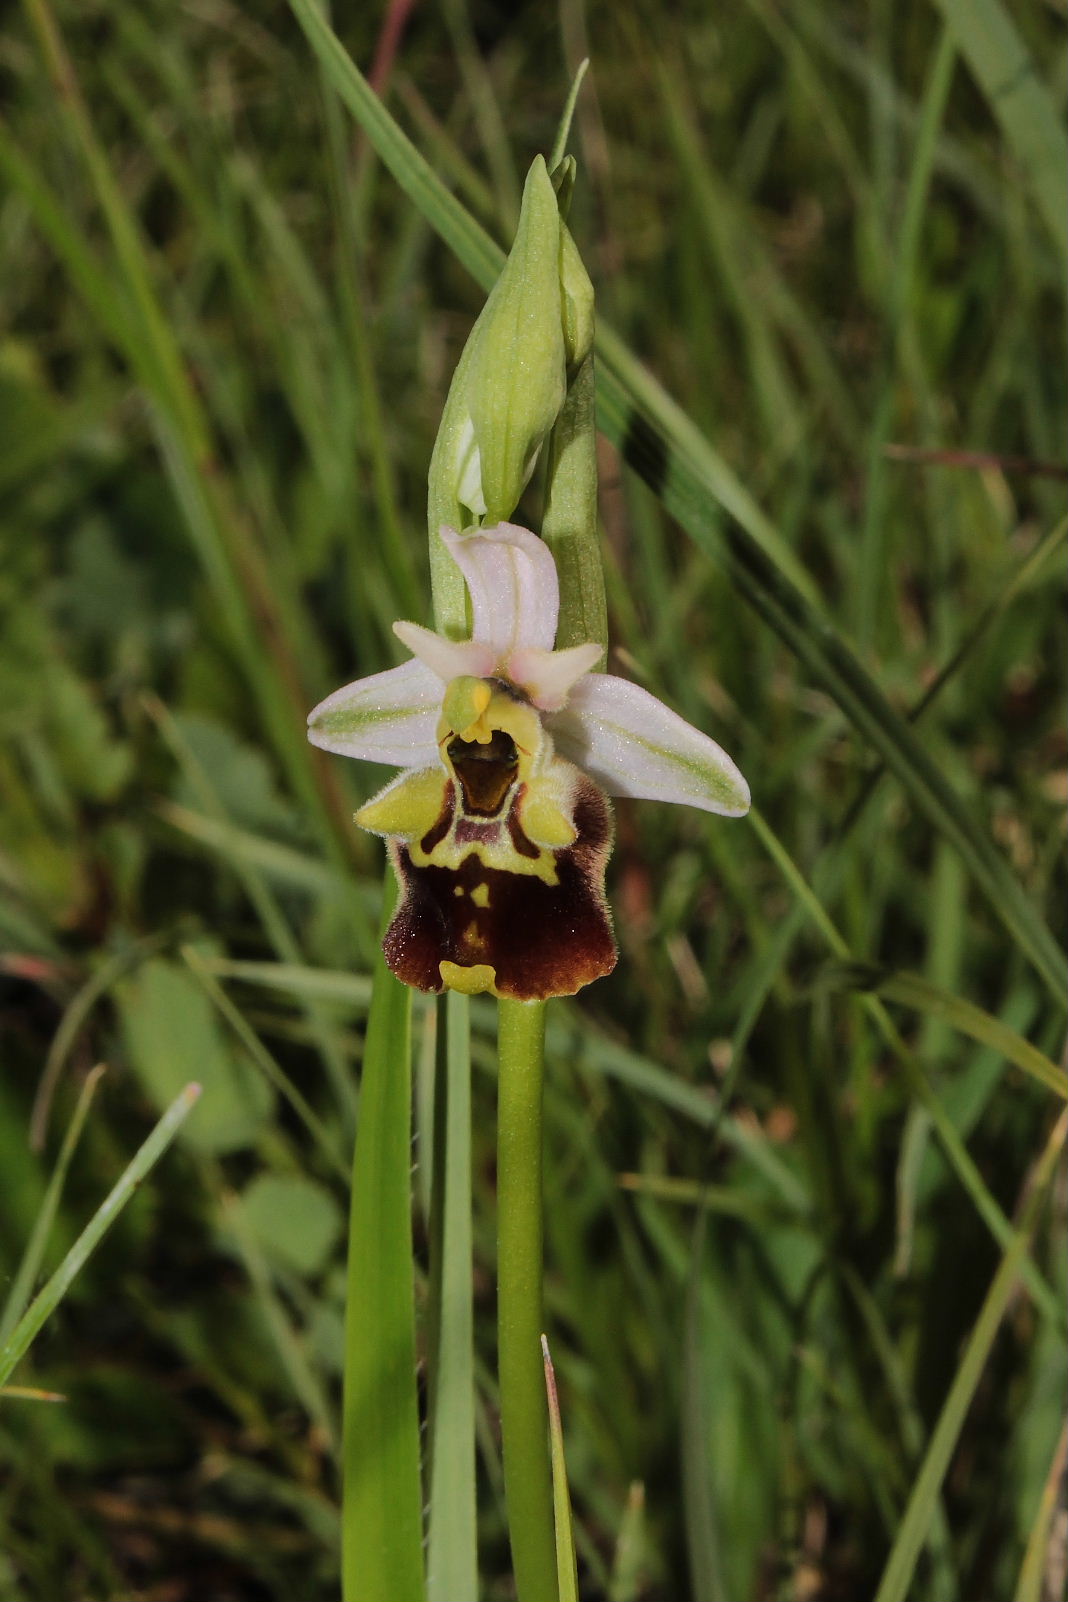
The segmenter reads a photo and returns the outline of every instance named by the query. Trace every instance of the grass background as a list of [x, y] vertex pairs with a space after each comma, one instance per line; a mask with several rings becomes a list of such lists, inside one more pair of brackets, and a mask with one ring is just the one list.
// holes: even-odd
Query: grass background
[[[0, 130], [0, 613], [1, 1273], [11, 1285], [91, 1065], [105, 1061], [43, 1259], [53, 1267], [166, 1104], [192, 1078], [206, 1094], [14, 1376], [67, 1399], [1, 1398], [0, 1598], [323, 1599], [337, 1595], [337, 1443], [347, 1165], [381, 891], [380, 847], [346, 819], [386, 775], [306, 748], [305, 710], [336, 684], [398, 660], [392, 619], [427, 620], [425, 474], [448, 379], [482, 295], [356, 132], [285, 5], [28, 3], [0, 44], [6, 115]], [[600, 485], [615, 669], [646, 683], [725, 744], [752, 783], [757, 826], [620, 802], [610, 884], [622, 956], [616, 974], [550, 1016], [547, 1104], [547, 1289], [585, 1596], [618, 1602], [855, 1599], [875, 1595], [1005, 1246], [995, 1215], [1018, 1221], [1058, 1104], [993, 1033], [993, 1017], [1059, 1060], [1063, 1007], [977, 886], [976, 866], [916, 804], [824, 688], [606, 443]], [[572, 141], [582, 172], [571, 220], [607, 319], [713, 443], [726, 504], [741, 484], [763, 512], [774, 563], [798, 576], [901, 714], [939, 686], [918, 727], [925, 747], [1038, 910], [1063, 920], [1063, 469], [1065, 240], [1052, 202], [1066, 69], [1060, 9], [972, 7], [956, 48], [951, 5], [660, 7], [425, 4], [334, 9], [340, 36], [436, 169], [493, 235], [507, 242], [525, 165], [550, 144], [573, 64], [593, 58]], [[1042, 1516], [1064, 1411], [1064, 1176], [1036, 1221], [1034, 1266], [962, 1401], [944, 1485], [920, 1487], [927, 1532], [910, 1596], [937, 1601], [1055, 1596]], [[474, 1008], [473, 1161], [482, 1572], [487, 1599], [510, 1595], [494, 1411], [494, 1015]], [[433, 1016], [416, 1006], [415, 1241], [425, 1264]], [[920, 974], [929, 986], [886, 990], [905, 1053], [860, 992], [885, 971]], [[1041, 74], [1022, 70], [997, 29], [1007, 24]], [[987, 1015], [962, 1033], [959, 1002]], [[816, 890], [799, 913], [797, 872]]]

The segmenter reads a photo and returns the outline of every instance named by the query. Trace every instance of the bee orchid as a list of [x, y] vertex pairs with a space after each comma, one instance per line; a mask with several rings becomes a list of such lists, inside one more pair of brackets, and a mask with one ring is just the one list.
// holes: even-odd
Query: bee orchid
[[613, 835], [608, 795], [665, 800], [740, 817], [750, 806], [749, 786], [721, 747], [636, 684], [594, 670], [604, 652], [595, 642], [554, 650], [560, 600], [556, 568], [547, 544], [526, 529], [505, 522], [460, 534], [443, 527], [441, 537], [467, 583], [473, 626], [470, 640], [453, 641], [409, 621], [393, 624], [412, 660], [334, 691], [309, 716], [309, 739], [328, 751], [404, 769], [355, 815], [357, 824], [386, 838], [402, 892], [383, 945], [388, 964], [400, 979], [425, 991], [455, 990], [527, 1000], [570, 994], [612, 970], [617, 956], [603, 884]]

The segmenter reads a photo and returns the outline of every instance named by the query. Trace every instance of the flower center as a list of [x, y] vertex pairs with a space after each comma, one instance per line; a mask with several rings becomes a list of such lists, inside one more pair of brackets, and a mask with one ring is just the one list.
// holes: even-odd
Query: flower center
[[465, 812], [470, 815], [493, 818], [498, 815], [518, 772], [518, 753], [514, 739], [504, 729], [493, 729], [487, 742], [469, 741], [456, 736], [447, 745], [447, 755], [462, 788]]

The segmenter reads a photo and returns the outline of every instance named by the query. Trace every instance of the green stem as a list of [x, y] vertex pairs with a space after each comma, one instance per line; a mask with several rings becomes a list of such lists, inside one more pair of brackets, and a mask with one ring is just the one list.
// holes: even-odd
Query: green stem
[[519, 1602], [558, 1602], [546, 1393], [540, 1341], [542, 1330], [542, 1102], [545, 1004], [500, 1001], [499, 1010], [498, 1167], [498, 1353], [504, 1476], [514, 1574]]

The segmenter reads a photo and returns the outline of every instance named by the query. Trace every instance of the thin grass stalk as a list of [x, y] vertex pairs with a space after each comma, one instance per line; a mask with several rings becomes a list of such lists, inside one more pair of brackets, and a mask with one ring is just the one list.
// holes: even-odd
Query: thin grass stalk
[[0, 1318], [0, 1348], [5, 1344], [28, 1303], [33, 1286], [39, 1274], [62, 1193], [66, 1175], [100, 1081], [106, 1069], [104, 1064], [97, 1064], [90, 1072], [83, 1083], [73, 1115], [67, 1129], [46, 1191], [36, 1215], [32, 1232], [7, 1295]]
[[[948, 1161], [998, 1244], [1007, 1251], [1016, 1237], [1013, 1226], [984, 1181], [918, 1058], [907, 1046], [885, 1008], [875, 995], [864, 994], [861, 1001], [883, 1038], [905, 1070], [912, 1093], [930, 1115]], [[851, 957], [850, 948], [791, 858], [756, 808], [752, 808], [748, 817], [762, 843], [783, 874], [795, 895], [838, 959], [847, 963]], [[1056, 1296], [1034, 1262], [1025, 1258], [1019, 1270], [1037, 1306], [1059, 1327], [1064, 1326], [1064, 1312]]]
[[[307, 703], [292, 639], [260, 552], [246, 530], [238, 508], [229, 499], [218, 471], [211, 429], [153, 285], [145, 244], [99, 139], [49, 0], [23, 0], [67, 123], [109, 231], [117, 273], [128, 295], [123, 318], [106, 311], [102, 320], [147, 392], [157, 444], [194, 546], [206, 572], [235, 652], [247, 671], [265, 723], [297, 793], [320, 828], [327, 851], [341, 863], [345, 809], [324, 765], [310, 757], [304, 736], [303, 709]], [[49, 206], [42, 221], [62, 220], [61, 250], [77, 237], [56, 206]], [[91, 257], [79, 247], [77, 259], [79, 286], [84, 288]], [[92, 295], [98, 309], [113, 290], [98, 283]], [[35, 179], [34, 194], [44, 188]]]
[[996, 1336], [1028, 1254], [1038, 1215], [1061, 1156], [1068, 1124], [1068, 1111], [1061, 1114], [1033, 1171], [1024, 1216], [993, 1279], [940, 1414], [873, 1602], [904, 1602], [910, 1590], [917, 1561], [937, 1506], [937, 1497]]
[[0, 1386], [4, 1385], [42, 1327], [66, 1294], [73, 1281], [122, 1210], [171, 1143], [200, 1096], [201, 1086], [189, 1083], [162, 1116], [53, 1274], [21, 1317], [0, 1354]]
[[578, 1602], [577, 1562], [574, 1541], [572, 1516], [564, 1447], [563, 1429], [554, 1369], [547, 1338], [544, 1334], [540, 1337], [549, 1413], [558, 1584], [561, 1602]]

